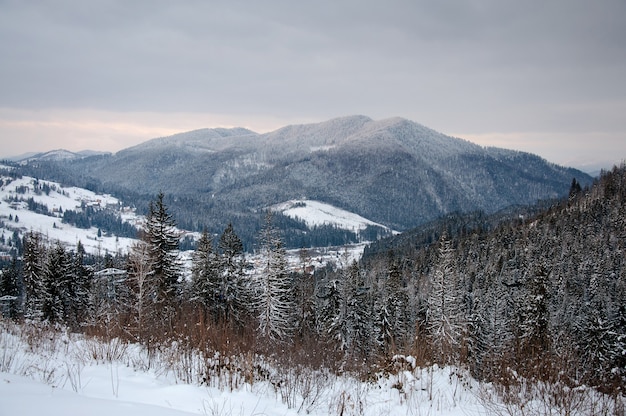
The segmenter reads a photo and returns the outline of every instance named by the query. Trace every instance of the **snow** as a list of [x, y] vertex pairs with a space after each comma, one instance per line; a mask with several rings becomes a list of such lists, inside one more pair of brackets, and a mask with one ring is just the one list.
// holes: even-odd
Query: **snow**
[[[0, 415], [101, 415], [132, 416], [146, 414], [158, 416], [195, 415], [246, 415], [285, 416], [302, 414], [317, 415], [385, 415], [408, 414], [457, 415], [481, 415], [487, 413], [476, 391], [477, 383], [464, 372], [450, 367], [406, 368], [393, 375], [381, 376], [377, 381], [363, 382], [348, 376], [337, 376], [326, 373], [316, 376], [304, 374], [315, 394], [305, 397], [307, 383], [289, 378], [301, 376], [304, 370], [281, 374], [276, 368], [271, 371], [283, 380], [282, 386], [265, 380], [231, 386], [228, 382], [220, 387], [185, 381], [175, 376], [176, 371], [154, 357], [148, 359], [146, 352], [139, 345], [125, 344], [113, 359], [93, 359], [94, 351], [109, 349], [114, 342], [106, 343], [88, 339], [78, 335], [57, 332], [55, 337], [46, 333], [42, 344], [34, 347], [28, 345], [26, 331], [21, 337], [0, 322], [0, 344], [4, 353], [0, 358]], [[151, 368], [146, 370], [149, 359]]]
[[[120, 200], [110, 195], [101, 195], [85, 189], [74, 187], [65, 188], [55, 182], [39, 180], [39, 185], [46, 184], [53, 189], [48, 194], [41, 192], [35, 192], [35, 178], [26, 176], [13, 180], [0, 188], [0, 220], [5, 221], [5, 238], [11, 237], [13, 230], [17, 229], [21, 236], [31, 231], [40, 233], [51, 242], [59, 241], [74, 249], [80, 240], [88, 253], [97, 254], [126, 252], [135, 240], [130, 238], [107, 236], [97, 237], [98, 229], [93, 227], [89, 229], [83, 229], [62, 223], [62, 211], [71, 210], [80, 210], [81, 204], [92, 205], [98, 207], [120, 207]], [[50, 216], [33, 212], [28, 210], [25, 202], [13, 203], [7, 202], [10, 197], [32, 198], [36, 202], [46, 206], [54, 216]], [[124, 221], [137, 223], [142, 219], [130, 211], [121, 214]], [[13, 217], [18, 216], [19, 222], [10, 222], [9, 216]], [[16, 189], [22, 187], [28, 190], [23, 193], [17, 193]], [[6, 182], [8, 178], [1, 178]]]
[[[82, 204], [108, 208], [117, 210], [123, 220], [139, 227], [144, 221], [143, 216], [136, 215], [134, 210], [122, 207], [122, 201], [108, 194], [98, 194], [85, 189], [74, 187], [63, 187], [56, 182], [39, 180], [40, 185], [47, 184], [52, 190], [47, 194], [43, 192], [35, 192], [35, 178], [24, 176], [0, 187], [0, 220], [5, 222], [4, 230], [0, 227], [0, 233], [4, 232], [5, 239], [9, 238], [15, 229], [22, 235], [31, 231], [39, 233], [52, 243], [59, 241], [71, 248], [75, 248], [78, 242], [82, 243], [88, 253], [94, 254], [115, 253], [127, 253], [136, 239], [104, 235], [98, 238], [98, 228], [83, 229], [62, 223], [62, 212], [69, 210], [80, 210]], [[308, 227], [330, 225], [355, 232], [363, 230], [369, 225], [388, 228], [358, 215], [319, 201], [309, 200], [291, 200], [271, 207], [274, 211], [279, 211], [292, 218], [297, 218], [305, 222]], [[330, 261], [337, 263], [348, 252], [350, 260], [359, 258], [363, 251], [365, 243], [344, 247], [331, 247], [319, 249], [311, 249], [312, 255], [318, 260], [317, 268]], [[46, 206], [54, 216], [46, 215], [27, 210], [26, 202], [9, 203], [7, 199], [16, 197], [26, 199], [32, 198], [36, 202]], [[289, 253], [290, 263], [299, 263], [298, 250]], [[27, 192], [21, 193], [15, 192], [19, 188], [26, 188]], [[10, 216], [19, 218], [18, 222], [8, 220]], [[7, 182], [9, 178], [0, 178]], [[191, 233], [197, 238], [197, 233]]]
[[178, 416], [203, 413], [185, 411], [151, 404], [120, 400], [114, 400], [94, 397], [58, 388], [20, 376], [0, 372], [0, 399], [2, 403], [2, 411], [7, 415], [51, 415], [82, 416], [88, 414], [94, 416], [135, 416], [139, 414], [149, 414], [155, 416]]
[[388, 229], [386, 226], [376, 223], [358, 215], [322, 202], [311, 200], [291, 200], [270, 207], [271, 210], [279, 212], [291, 218], [302, 220], [310, 228], [317, 226], [328, 225], [335, 226], [341, 229], [357, 232], [363, 230], [370, 225]]

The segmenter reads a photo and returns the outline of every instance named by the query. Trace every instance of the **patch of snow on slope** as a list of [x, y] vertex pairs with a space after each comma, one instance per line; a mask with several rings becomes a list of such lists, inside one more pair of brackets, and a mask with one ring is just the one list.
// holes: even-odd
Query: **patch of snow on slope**
[[[7, 184], [9, 178], [4, 178], [5, 185], [0, 188], [0, 221], [4, 221], [4, 230], [0, 229], [0, 233], [4, 233], [6, 239], [16, 230], [21, 236], [30, 231], [39, 233], [45, 237], [51, 242], [59, 241], [74, 249], [80, 240], [88, 253], [96, 254], [126, 252], [135, 240], [128, 238], [112, 236], [97, 236], [98, 228], [83, 229], [62, 223], [62, 213], [68, 210], [80, 210], [82, 204], [103, 207], [121, 208], [119, 199], [108, 195], [100, 195], [85, 189], [73, 187], [65, 188], [54, 182], [41, 180], [37, 181], [31, 177], [26, 176], [11, 181]], [[46, 206], [51, 215], [46, 215], [27, 210], [27, 202], [9, 202], [11, 198], [33, 199], [33, 201]], [[141, 219], [132, 212], [127, 212], [121, 216], [125, 221], [137, 224]], [[35, 190], [35, 183], [48, 185], [51, 189], [49, 193]], [[8, 219], [17, 217], [18, 221]]]
[[370, 225], [389, 229], [383, 225], [376, 223], [358, 215], [322, 202], [311, 200], [292, 200], [269, 207], [274, 211], [280, 212], [284, 215], [294, 219], [298, 219], [304, 221], [308, 227], [327, 225], [335, 226], [339, 228], [356, 232], [363, 230]]

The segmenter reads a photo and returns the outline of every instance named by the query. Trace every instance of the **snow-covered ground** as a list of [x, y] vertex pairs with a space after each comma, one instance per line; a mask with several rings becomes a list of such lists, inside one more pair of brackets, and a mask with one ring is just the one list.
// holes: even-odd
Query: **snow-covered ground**
[[[623, 415], [625, 397], [607, 397], [585, 386], [572, 389], [565, 385], [527, 384], [500, 389], [490, 383], [481, 383], [473, 379], [466, 370], [453, 367], [417, 367], [413, 357], [400, 356], [393, 360], [395, 370], [361, 381], [349, 375], [335, 375], [325, 370], [311, 370], [295, 365], [275, 364], [258, 356], [246, 355], [230, 357], [202, 357], [175, 344], [148, 353], [144, 347], [114, 339], [107, 342], [39, 327], [21, 326], [0, 320], [0, 415], [49, 416], [97, 415], [133, 416], [142, 415], [165, 416], [199, 415], [222, 416], [251, 416], [340, 415], [344, 416], [431, 415], [469, 416], [476, 415]], [[206, 367], [217, 360], [231, 367]], [[259, 368], [264, 370], [251, 377], [248, 372]]]
[[[83, 229], [62, 223], [62, 213], [67, 210], [80, 210], [81, 204], [102, 208], [107, 207], [118, 210], [125, 221], [135, 223], [142, 220], [129, 209], [124, 211], [118, 199], [110, 195], [100, 195], [85, 189], [74, 187], [62, 187], [58, 183], [40, 180], [36, 182], [34, 178], [25, 176], [8, 182], [9, 178], [3, 178], [4, 184], [0, 189], [0, 220], [4, 221], [5, 227], [0, 230], [7, 240], [16, 229], [22, 237], [26, 232], [33, 231], [42, 234], [51, 242], [59, 241], [74, 249], [80, 240], [87, 252], [95, 254], [126, 252], [134, 241], [133, 239], [113, 236], [104, 236], [98, 237], [98, 228]], [[15, 197], [26, 199], [32, 198], [36, 203], [45, 205], [52, 216], [33, 212], [27, 209], [26, 202], [8, 202]], [[35, 191], [35, 183], [50, 186], [50, 192]]]
[[[0, 322], [0, 347], [0, 415], [113, 415], [117, 416], [156, 415], [170, 416], [180, 415], [271, 416], [304, 415], [485, 415], [485, 408], [478, 393], [478, 384], [464, 372], [451, 368], [414, 368], [409, 364], [396, 375], [387, 375], [370, 382], [362, 382], [348, 376], [337, 376], [324, 372], [280, 373], [280, 369], [271, 369], [274, 380], [228, 383], [215, 380], [209, 386], [193, 380], [183, 380], [177, 367], [181, 364], [166, 361], [173, 358], [168, 351], [150, 358], [142, 347], [117, 341], [105, 343], [75, 335], [46, 335], [41, 345], [30, 346], [25, 338]], [[223, 374], [224, 381], [233, 375]]]
[[386, 226], [376, 223], [358, 215], [319, 201], [311, 200], [293, 200], [270, 206], [273, 211], [280, 212], [286, 216], [304, 221], [308, 227], [327, 225], [335, 226], [341, 229], [357, 232], [365, 229], [368, 225], [380, 227], [384, 229], [388, 229]]

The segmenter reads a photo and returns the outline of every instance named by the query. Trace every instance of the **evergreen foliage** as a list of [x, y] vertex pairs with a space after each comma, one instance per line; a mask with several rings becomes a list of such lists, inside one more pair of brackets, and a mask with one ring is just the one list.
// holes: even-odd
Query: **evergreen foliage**
[[244, 273], [245, 263], [245, 259], [242, 241], [236, 233], [232, 224], [230, 222], [221, 235], [219, 240], [218, 247], [220, 253], [219, 262], [217, 273], [219, 278], [217, 282], [213, 308], [216, 313], [219, 321], [230, 324], [234, 324], [239, 326], [243, 325], [250, 310], [250, 283], [248, 278]]
[[158, 194], [155, 202], [150, 204], [150, 208], [146, 220], [145, 240], [148, 245], [155, 282], [158, 286], [156, 293], [156, 302], [162, 304], [164, 308], [173, 306], [179, 288], [178, 284], [181, 276], [181, 266], [178, 259], [178, 246], [179, 234], [172, 216], [169, 212], [164, 200], [164, 195], [162, 192]]
[[276, 341], [288, 341], [293, 333], [295, 325], [295, 316], [294, 293], [291, 277], [287, 269], [286, 253], [277, 229], [272, 225], [272, 214], [269, 210], [266, 214], [266, 222], [259, 238], [260, 250], [264, 263], [256, 282], [255, 289], [256, 308], [258, 312], [259, 332], [263, 337]]

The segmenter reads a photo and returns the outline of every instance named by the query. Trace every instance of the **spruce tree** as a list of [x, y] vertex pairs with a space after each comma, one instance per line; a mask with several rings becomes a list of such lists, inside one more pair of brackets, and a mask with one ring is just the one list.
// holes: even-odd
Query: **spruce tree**
[[346, 292], [346, 318], [349, 336], [348, 337], [347, 348], [352, 354], [361, 358], [366, 357], [370, 350], [372, 344], [371, 340], [372, 330], [372, 315], [369, 308], [368, 289], [365, 285], [362, 272], [358, 264], [355, 259], [347, 269]]
[[218, 248], [221, 254], [219, 264], [219, 277], [217, 287], [214, 287], [217, 291], [214, 296], [213, 308], [217, 314], [219, 322], [243, 326], [246, 319], [246, 315], [250, 312], [249, 287], [249, 283], [247, 278], [244, 273], [245, 259], [243, 251], [243, 244], [241, 240], [237, 235], [231, 223], [230, 222], [223, 232], [219, 239]]
[[394, 259], [390, 259], [388, 268], [387, 277], [383, 283], [382, 288], [382, 297], [377, 303], [377, 334], [378, 342], [385, 353], [397, 352], [399, 348], [403, 346], [409, 334], [410, 323], [409, 310], [409, 302], [407, 293], [403, 283], [401, 270]]
[[521, 308], [521, 321], [519, 326], [522, 352], [530, 358], [537, 358], [542, 354], [550, 350], [549, 322], [550, 318], [548, 305], [549, 299], [548, 285], [549, 283], [549, 271], [547, 265], [539, 265], [536, 269], [525, 284], [526, 291]]
[[213, 241], [206, 229], [202, 234], [198, 242], [192, 257], [192, 266], [191, 273], [192, 275], [191, 300], [198, 303], [206, 312], [210, 312], [214, 319], [217, 320], [219, 315], [219, 306], [221, 289], [221, 278], [222, 280], [219, 258], [214, 248]]
[[85, 250], [83, 245], [79, 240], [76, 250], [71, 259], [71, 277], [73, 289], [73, 298], [71, 314], [73, 317], [74, 324], [79, 325], [85, 324], [91, 317], [93, 313], [93, 303], [92, 293], [93, 273], [91, 269], [85, 266]]
[[344, 310], [345, 301], [343, 297], [344, 292], [343, 285], [337, 274], [334, 272], [328, 274], [318, 287], [317, 294], [318, 305], [316, 309], [317, 313], [317, 323], [318, 331], [324, 338], [329, 340], [340, 349], [344, 349], [345, 345], [345, 330], [345, 317]]
[[457, 356], [465, 329], [465, 322], [463, 314], [462, 301], [463, 296], [459, 286], [459, 278], [453, 267], [454, 252], [448, 239], [444, 236], [440, 239], [439, 258], [431, 283], [431, 287], [428, 298], [427, 326], [436, 355], [446, 362], [454, 360]]
[[170, 309], [174, 307], [179, 287], [178, 283], [181, 276], [181, 266], [178, 259], [179, 237], [175, 222], [163, 200], [164, 196], [162, 192], [157, 195], [157, 201], [150, 203], [148, 215], [146, 219], [146, 227], [145, 240], [148, 245], [154, 278], [157, 288], [155, 301], [166, 309]]
[[272, 223], [272, 214], [268, 211], [260, 237], [260, 253], [263, 258], [264, 266], [257, 281], [256, 304], [258, 312], [259, 330], [261, 335], [272, 340], [287, 341], [294, 329], [294, 318], [295, 306], [293, 302], [293, 286], [287, 269], [286, 252], [277, 230]]
[[71, 305], [74, 296], [71, 278], [71, 266], [66, 252], [63, 246], [58, 242], [55, 247], [49, 251], [44, 275], [45, 277], [46, 291], [43, 303], [43, 319], [53, 323], [67, 324], [70, 320], [70, 315]]
[[46, 252], [41, 242], [40, 234], [30, 232], [25, 235], [23, 239], [23, 246], [24, 250], [23, 261], [24, 298], [24, 317], [30, 319], [41, 319], [43, 315], [43, 305], [47, 290], [45, 282], [44, 263]]

